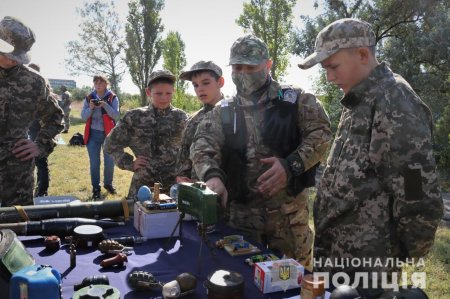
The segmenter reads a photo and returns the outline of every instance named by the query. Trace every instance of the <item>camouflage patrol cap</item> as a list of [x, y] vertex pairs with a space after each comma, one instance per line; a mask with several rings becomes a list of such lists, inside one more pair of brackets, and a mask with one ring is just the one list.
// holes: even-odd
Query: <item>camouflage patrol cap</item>
[[[0, 48], [0, 53], [13, 60], [21, 64], [26, 64], [30, 62], [30, 56], [28, 53], [35, 41], [35, 35], [31, 29], [24, 24], [19, 20], [13, 17], [5, 16], [0, 22], [0, 39], [2, 45]], [[13, 46], [13, 50], [5, 46], [5, 43]]]
[[183, 80], [191, 80], [191, 78], [194, 72], [201, 71], [210, 71], [214, 72], [217, 76], [221, 77], [222, 75], [222, 69], [214, 63], [211, 61], [199, 61], [192, 66], [189, 71], [184, 71], [180, 74], [179, 78]]
[[324, 28], [318, 33], [315, 44], [315, 52], [303, 60], [298, 66], [303, 69], [307, 69], [321, 62], [339, 51], [340, 49], [358, 47], [365, 47], [374, 46], [376, 43], [375, 35], [369, 23], [353, 18], [346, 18], [335, 21]]
[[156, 80], [164, 78], [167, 79], [173, 83], [175, 83], [176, 79], [176, 78], [170, 71], [166, 70], [158, 70], [151, 73], [147, 83], [147, 86], [151, 85]]
[[233, 44], [231, 48], [230, 59], [229, 65], [238, 64], [258, 65], [260, 64], [268, 59], [269, 59], [269, 55], [267, 46], [262, 40], [255, 36], [251, 35], [247, 35], [237, 39]]

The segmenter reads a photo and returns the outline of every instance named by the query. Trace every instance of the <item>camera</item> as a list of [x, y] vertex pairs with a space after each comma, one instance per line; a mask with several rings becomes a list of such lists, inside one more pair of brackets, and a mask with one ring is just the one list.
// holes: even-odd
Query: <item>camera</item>
[[102, 100], [97, 98], [95, 99], [90, 100], [93, 102], [95, 106], [99, 106], [101, 104]]

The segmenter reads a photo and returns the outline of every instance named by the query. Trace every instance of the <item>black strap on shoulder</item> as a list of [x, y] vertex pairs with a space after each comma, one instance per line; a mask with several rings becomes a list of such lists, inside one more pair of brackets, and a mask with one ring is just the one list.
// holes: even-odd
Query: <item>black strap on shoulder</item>
[[247, 138], [248, 138], [244, 115], [242, 108], [234, 101], [228, 101], [228, 105], [223, 105], [220, 110], [223, 132], [225, 136], [225, 143], [222, 149], [222, 162], [221, 169], [226, 173], [227, 177], [226, 186], [230, 200], [237, 200], [241, 202], [245, 201], [247, 191], [246, 182], [246, 170], [247, 160], [246, 156]]

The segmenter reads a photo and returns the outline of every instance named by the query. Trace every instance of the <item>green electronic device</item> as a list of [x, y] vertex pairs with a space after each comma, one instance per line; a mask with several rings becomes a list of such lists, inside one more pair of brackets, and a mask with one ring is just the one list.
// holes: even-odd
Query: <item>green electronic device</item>
[[195, 183], [180, 183], [178, 189], [178, 210], [182, 213], [187, 213], [198, 219], [198, 221], [206, 225], [214, 224], [217, 223], [217, 213], [218, 195], [206, 186], [205, 182], [197, 182]]

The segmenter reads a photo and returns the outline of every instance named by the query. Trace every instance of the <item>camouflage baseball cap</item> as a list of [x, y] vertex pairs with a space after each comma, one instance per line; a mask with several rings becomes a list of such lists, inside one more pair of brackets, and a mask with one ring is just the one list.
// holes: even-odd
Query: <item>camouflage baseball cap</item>
[[183, 80], [191, 80], [191, 77], [194, 72], [201, 71], [213, 71], [217, 76], [221, 77], [222, 75], [222, 69], [214, 63], [211, 61], [200, 61], [192, 65], [192, 66], [189, 71], [184, 71], [180, 74], [179, 78]]
[[176, 78], [170, 71], [166, 70], [158, 70], [151, 73], [147, 83], [147, 87], [148, 86], [156, 80], [159, 79], [164, 78], [169, 80], [173, 83], [175, 83], [176, 79]]
[[258, 65], [260, 64], [268, 59], [269, 59], [269, 55], [267, 46], [262, 40], [255, 36], [251, 35], [247, 35], [237, 39], [233, 44], [231, 48], [230, 59], [229, 65], [238, 64]]
[[[31, 29], [24, 24], [19, 20], [13, 17], [5, 16], [0, 22], [0, 40], [2, 41], [2, 45], [0, 49], [0, 53], [13, 60], [21, 64], [26, 64], [30, 62], [30, 56], [28, 52], [31, 48], [35, 41], [35, 35]], [[8, 47], [5, 47], [5, 43], [13, 46], [13, 50], [8, 50]]]
[[350, 18], [346, 18], [335, 21], [324, 28], [318, 33], [315, 44], [315, 52], [303, 60], [298, 66], [303, 69], [307, 69], [324, 60], [336, 53], [341, 49], [347, 48], [375, 46], [376, 42], [375, 35], [369, 23], [356, 19]]

